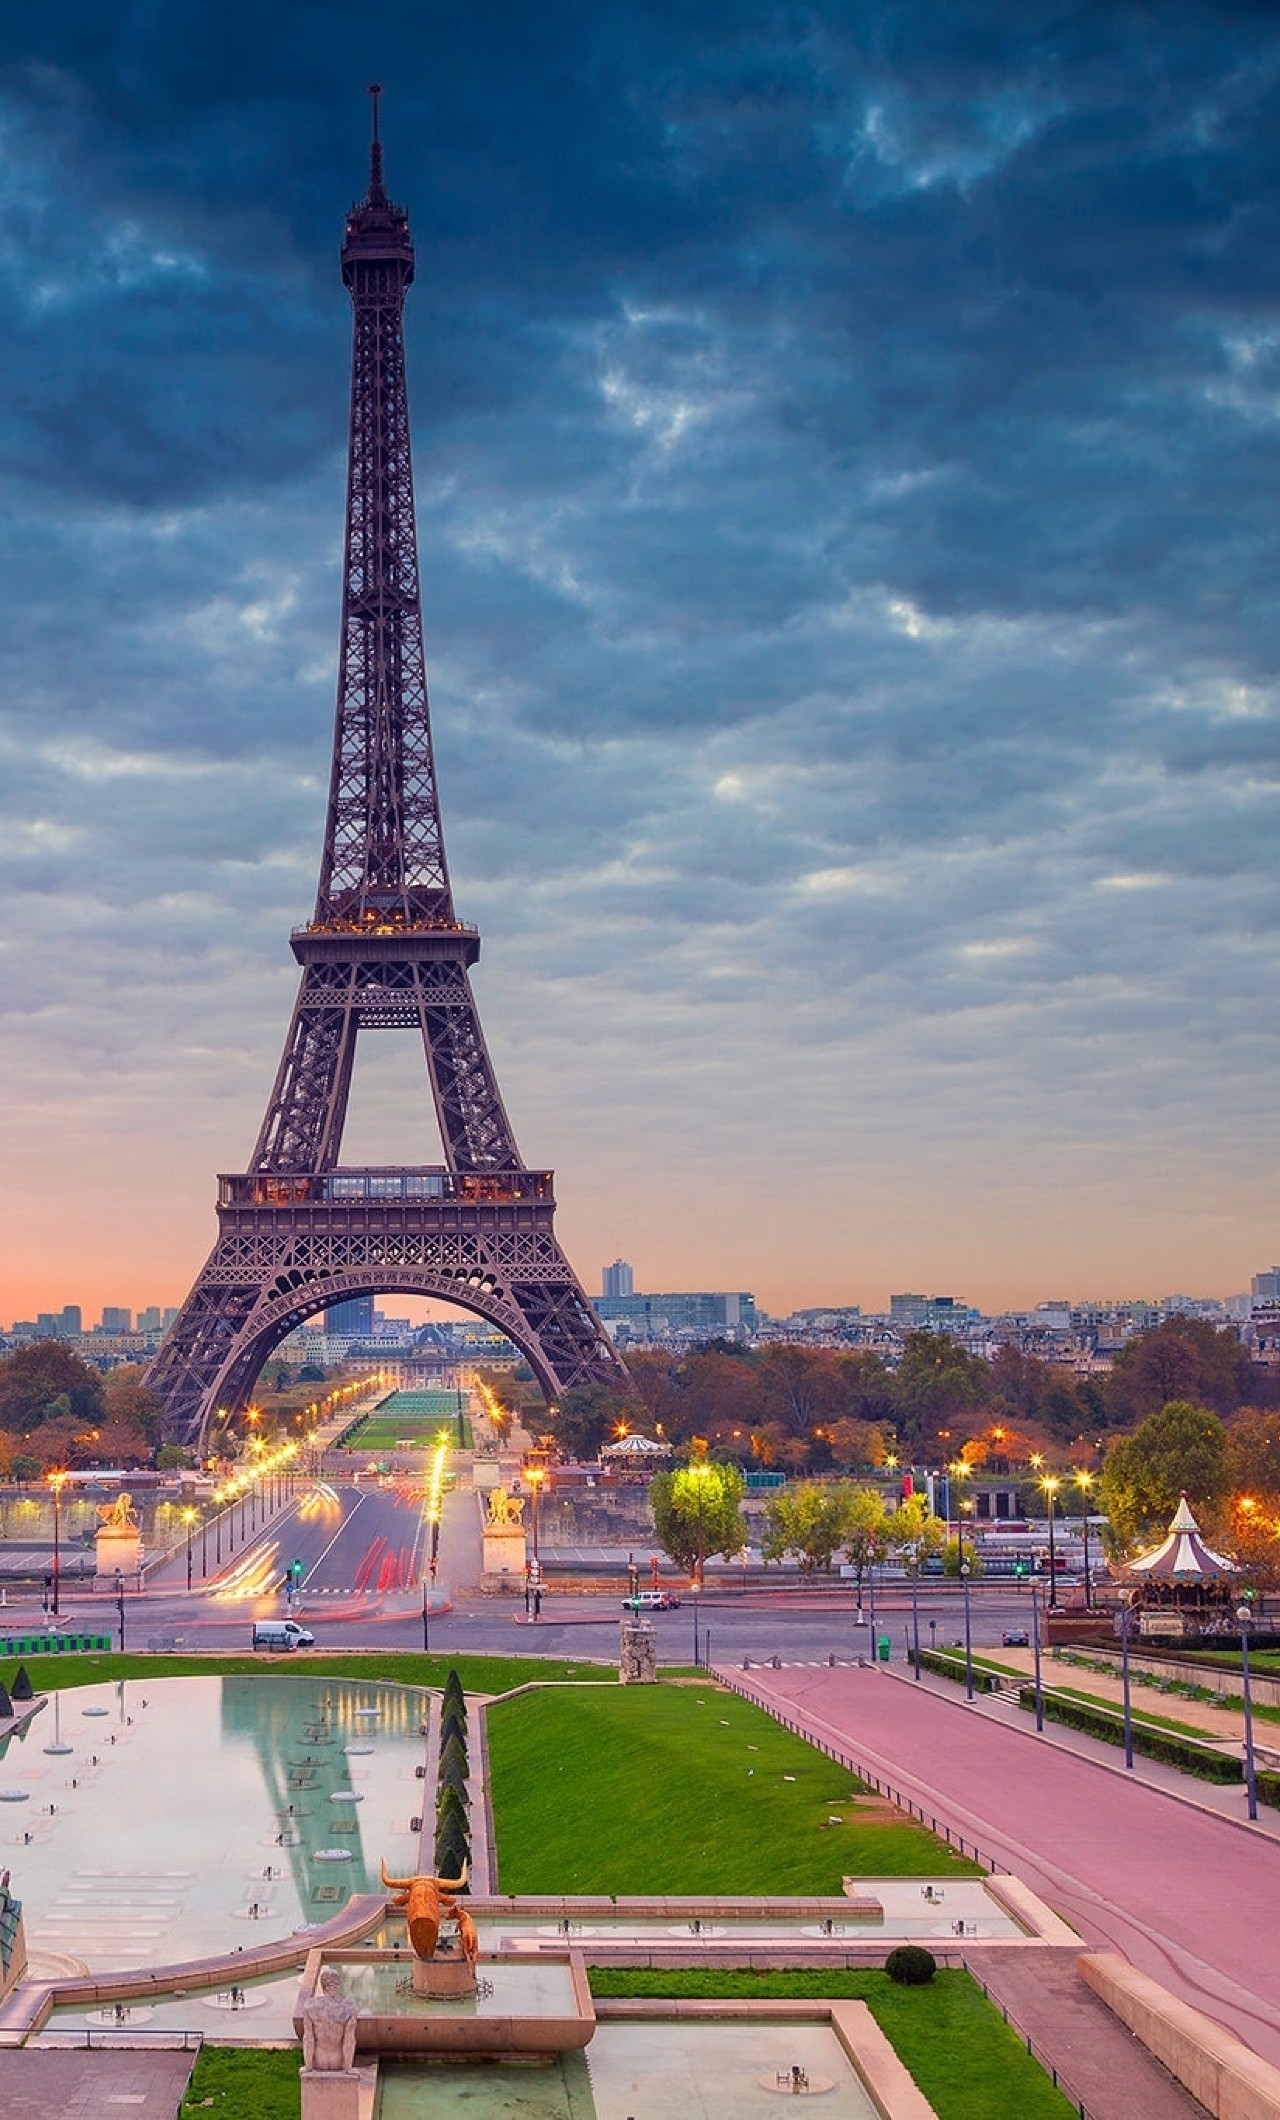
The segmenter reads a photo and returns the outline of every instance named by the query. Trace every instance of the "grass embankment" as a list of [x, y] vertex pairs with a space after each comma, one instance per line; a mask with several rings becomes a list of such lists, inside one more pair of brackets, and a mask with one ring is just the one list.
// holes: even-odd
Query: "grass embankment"
[[[1213, 1745], [1223, 1743], [1223, 1734], [1198, 1725], [1157, 1714], [1141, 1703], [1134, 1705], [1131, 1700], [1131, 1720], [1136, 1724], [1148, 1725]], [[1113, 1699], [1088, 1692], [1084, 1690], [1055, 1683], [1044, 1690], [1050, 1690], [1068, 1699], [1077, 1700], [1112, 1715], [1123, 1714], [1123, 1708]]]
[[924, 1828], [901, 1817], [842, 1768], [748, 1703], [705, 1682], [700, 1686], [566, 1690], [528, 1695], [493, 1707], [486, 1718], [501, 1891], [509, 1893], [840, 1896], [843, 1876], [982, 1874]]
[[300, 2120], [300, 2050], [259, 2049], [241, 2050], [207, 2045], [200, 2051], [179, 2117], [200, 2113], [210, 2114], [213, 2120]]
[[941, 2120], [1062, 2120], [1075, 2111], [964, 1971], [942, 1969], [926, 1987], [898, 1987], [878, 1970], [833, 1969], [760, 1974], [745, 1971], [591, 1968], [590, 1981], [595, 1996], [718, 1999], [856, 1999], [864, 2002]]
[[[617, 1687], [613, 1669], [559, 1659], [373, 1652], [330, 1654], [301, 1651], [277, 1655], [173, 1654], [121, 1655], [116, 1653], [41, 1655], [24, 1660], [35, 1691], [40, 1693], [114, 1681], [176, 1677], [260, 1674], [304, 1678], [336, 1678], [440, 1688], [454, 1668], [467, 1694], [503, 1693], [534, 1680]], [[0, 1664], [0, 1677], [11, 1689], [21, 1658]]]

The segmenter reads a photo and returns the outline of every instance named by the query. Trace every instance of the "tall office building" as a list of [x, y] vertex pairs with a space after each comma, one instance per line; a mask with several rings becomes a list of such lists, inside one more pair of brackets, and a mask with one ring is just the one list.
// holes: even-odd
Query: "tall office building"
[[132, 1309], [114, 1306], [103, 1306], [100, 1329], [105, 1334], [117, 1335], [130, 1333], [132, 1327]]
[[64, 1306], [61, 1315], [62, 1330], [66, 1336], [79, 1335], [83, 1330], [81, 1305], [69, 1304]]
[[1276, 1267], [1253, 1276], [1251, 1286], [1253, 1304], [1265, 1303], [1270, 1304], [1280, 1302], [1280, 1267]]
[[325, 1313], [325, 1329], [328, 1334], [361, 1339], [372, 1337], [374, 1327], [374, 1296], [369, 1294], [350, 1298], [327, 1309]]
[[634, 1276], [632, 1266], [621, 1258], [603, 1269], [602, 1284], [602, 1293], [605, 1298], [617, 1299], [631, 1297], [634, 1293]]

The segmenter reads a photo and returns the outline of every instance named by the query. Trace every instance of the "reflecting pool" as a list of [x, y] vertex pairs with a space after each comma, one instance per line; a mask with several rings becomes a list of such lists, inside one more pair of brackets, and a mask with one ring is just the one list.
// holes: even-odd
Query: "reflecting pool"
[[409, 1822], [422, 1808], [426, 1785], [414, 1775], [426, 1755], [419, 1729], [429, 1696], [417, 1690], [298, 1674], [123, 1681], [54, 1694], [25, 1728], [0, 1746], [0, 1786], [10, 1799], [0, 1811], [0, 1864], [11, 1868], [36, 1973], [70, 1957], [94, 1971], [149, 1966], [248, 1947], [332, 1918], [352, 1894], [380, 1891], [379, 1862], [397, 1875], [417, 1868], [418, 1837]]

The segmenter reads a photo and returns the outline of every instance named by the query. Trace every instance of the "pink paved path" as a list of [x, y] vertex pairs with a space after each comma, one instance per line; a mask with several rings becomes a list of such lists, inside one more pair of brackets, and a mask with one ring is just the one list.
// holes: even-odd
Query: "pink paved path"
[[1273, 2064], [1280, 2065], [1280, 1846], [985, 1717], [871, 1668], [798, 1668], [718, 1674], [894, 1786], [1022, 1878], [1091, 1945], [1115, 1948], [1178, 1995], [1230, 2029]]

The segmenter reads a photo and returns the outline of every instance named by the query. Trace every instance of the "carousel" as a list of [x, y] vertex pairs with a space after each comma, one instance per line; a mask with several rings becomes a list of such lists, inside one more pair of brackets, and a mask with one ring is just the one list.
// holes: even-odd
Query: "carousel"
[[1122, 1573], [1139, 1633], [1144, 1636], [1178, 1640], [1240, 1633], [1235, 1608], [1239, 1582], [1244, 1572], [1235, 1561], [1207, 1546], [1184, 1491], [1164, 1541], [1126, 1565]]
[[599, 1456], [602, 1464], [619, 1473], [651, 1472], [672, 1455], [671, 1446], [636, 1432], [632, 1432], [601, 1449]]

